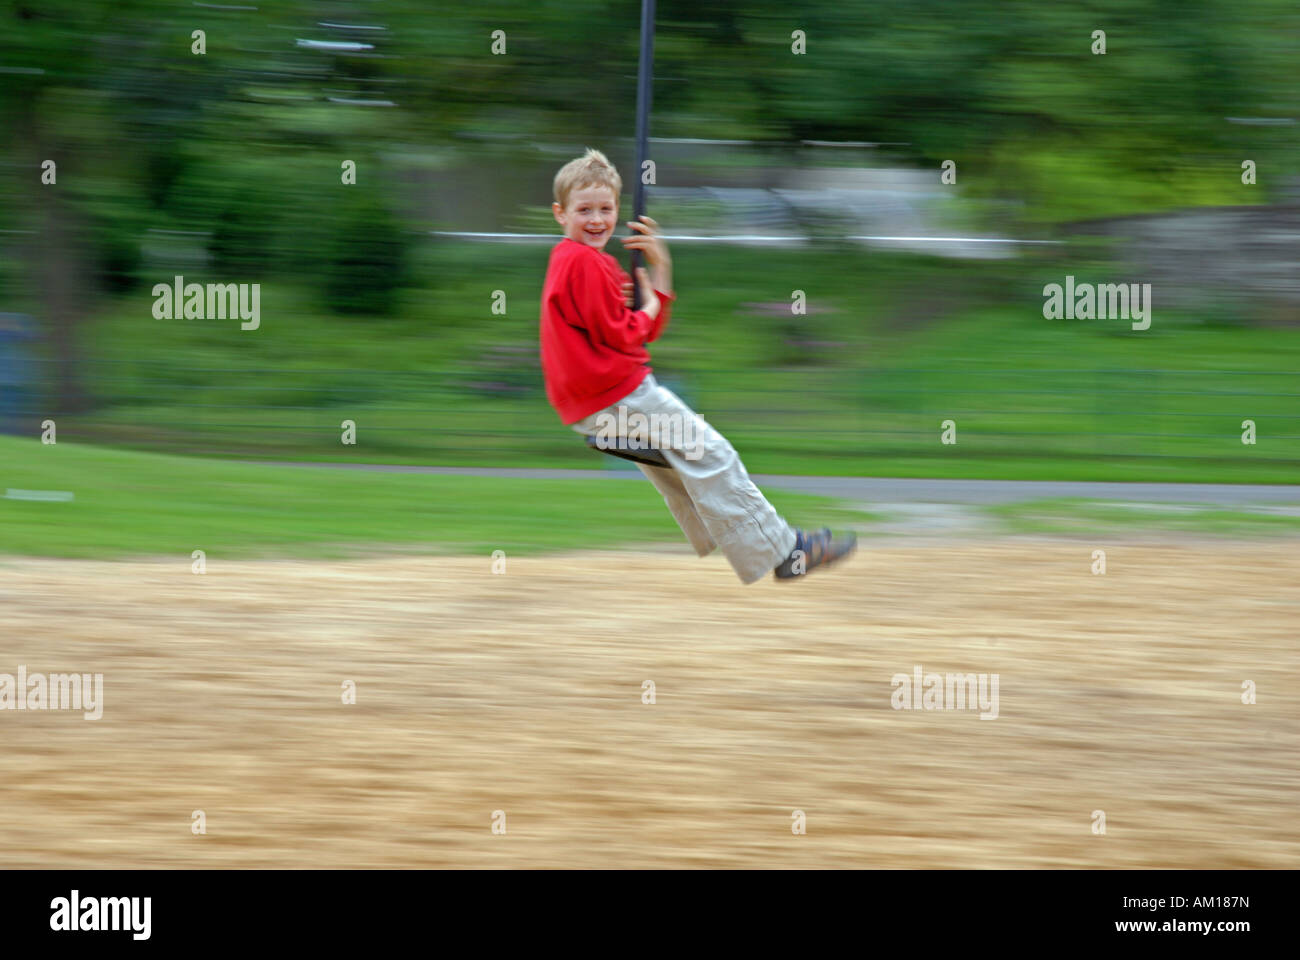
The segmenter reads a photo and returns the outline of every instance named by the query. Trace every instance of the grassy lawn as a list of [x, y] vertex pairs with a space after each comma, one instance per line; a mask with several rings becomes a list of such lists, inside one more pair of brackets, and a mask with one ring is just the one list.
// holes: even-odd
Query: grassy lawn
[[[488, 555], [499, 548], [508, 555], [643, 542], [685, 542], [657, 492], [643, 479], [525, 480], [266, 466], [82, 446], [62, 440], [54, 445], [0, 436], [0, 490], [67, 491], [75, 496], [69, 503], [0, 498], [0, 553], [62, 557], [183, 556], [199, 548], [211, 556], [294, 556], [327, 557], [392, 550]], [[771, 500], [793, 523], [864, 523], [871, 517], [818, 497], [773, 491]]]
[[[1042, 286], [1072, 272], [1081, 282], [1113, 276], [1083, 253], [1036, 255], [1019, 261], [961, 262], [830, 247], [812, 250], [730, 249], [682, 244], [674, 252], [678, 299], [667, 334], [651, 347], [656, 373], [732, 440], [752, 472], [985, 478], [1292, 483], [1300, 473], [1300, 328], [1256, 325], [1236, 308], [1163, 309], [1157, 299], [1150, 330], [1134, 332], [1124, 320], [1044, 320]], [[549, 247], [480, 245], [440, 241], [420, 246], [412, 274], [420, 279], [391, 318], [330, 315], [313, 292], [270, 282], [263, 284], [261, 329], [242, 333], [236, 321], [155, 320], [146, 290], [113, 301], [87, 330], [91, 388], [101, 402], [94, 412], [59, 419], [60, 438], [217, 457], [601, 468], [547, 406], [537, 363], [537, 304]], [[343, 420], [357, 423], [357, 446], [339, 443]], [[807, 297], [807, 315], [793, 315], [788, 307], [795, 289]], [[957, 444], [941, 444], [941, 423], [955, 423]], [[1257, 444], [1242, 444], [1242, 422], [1256, 424]], [[492, 313], [493, 292], [504, 292], [506, 313]]]
[[997, 520], [1007, 532], [1027, 534], [1094, 536], [1099, 535], [1127, 535], [1136, 532], [1177, 533], [1223, 537], [1300, 536], [1300, 505], [1292, 505], [1287, 512], [1209, 507], [1191, 504], [1131, 504], [1070, 498], [1062, 498], [987, 507], [986, 512]]

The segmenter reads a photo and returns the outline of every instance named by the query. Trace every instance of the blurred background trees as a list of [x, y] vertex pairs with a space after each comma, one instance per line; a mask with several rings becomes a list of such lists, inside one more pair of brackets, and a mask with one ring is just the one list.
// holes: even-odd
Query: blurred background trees
[[[538, 144], [608, 144], [631, 133], [639, 5], [633, 0], [464, 3], [432, 9], [420, 2], [289, 2], [266, 5], [8, 0], [1, 6], [0, 119], [6, 132], [4, 227], [73, 236], [86, 242], [90, 269], [68, 269], [111, 291], [130, 286], [149, 227], [199, 232], [223, 269], [294, 271], [341, 292], [355, 263], [295, 247], [311, 236], [327, 251], [336, 237], [363, 244], [372, 221], [383, 253], [368, 267], [394, 286], [402, 275], [391, 222], [410, 213], [413, 180], [436, 185], [437, 169], [484, 161], [483, 143], [517, 145], [522, 156]], [[953, 159], [970, 193], [1013, 200], [1028, 220], [1049, 222], [1241, 200], [1232, 171], [1248, 156], [1266, 170], [1254, 199], [1276, 198], [1286, 176], [1296, 176], [1300, 8], [1285, 0], [1101, 0], [1074, 4], [926, 0], [884, 3], [812, 1], [795, 10], [773, 0], [660, 0], [653, 134], [788, 143], [806, 139], [892, 143], [891, 158], [929, 168]], [[338, 163], [355, 159], [373, 218], [340, 201]], [[36, 191], [42, 159], [59, 163], [59, 190]], [[513, 205], [532, 200], [517, 183], [501, 180], [499, 190]], [[791, 54], [793, 30], [807, 33], [807, 54]], [[1106, 31], [1106, 55], [1092, 54], [1094, 30]], [[204, 30], [206, 53], [192, 53], [194, 30]], [[505, 53], [493, 54], [493, 31], [504, 31]], [[1293, 122], [1232, 124], [1229, 117]]]
[[[60, 410], [93, 404], [81, 361], [95, 339], [89, 328], [122, 297], [144, 298], [151, 284], [177, 273], [226, 282], [265, 282], [308, 292], [300, 310], [343, 316], [397, 316], [412, 297], [434, 295], [452, 270], [474, 269], [428, 255], [429, 230], [545, 230], [553, 170], [586, 145], [605, 148], [629, 180], [639, 5], [635, 0], [500, 0], [432, 6], [419, 0], [372, 2], [178, 3], [161, 0], [0, 0], [0, 309], [34, 315], [52, 358]], [[1096, 0], [1067, 4], [997, 0], [894, 0], [890, 2], [659, 0], [653, 136], [754, 142], [744, 149], [703, 145], [691, 171], [692, 182], [738, 180], [746, 165], [799, 172], [810, 140], [869, 142], [880, 164], [929, 172], [955, 160], [960, 193], [995, 212], [1002, 231], [1044, 231], [1070, 222], [1199, 206], [1278, 203], [1296, 197], [1300, 94], [1300, 9], [1290, 0]], [[686, 166], [667, 162], [657, 172], [665, 193], [684, 181]], [[1258, 186], [1244, 191], [1239, 168], [1246, 158], [1259, 165]], [[57, 186], [40, 183], [45, 160], [57, 162]], [[342, 162], [356, 163], [356, 186], [341, 184]], [[806, 34], [806, 54], [791, 52], [796, 29]], [[1105, 31], [1106, 55], [1093, 54], [1096, 30]]]

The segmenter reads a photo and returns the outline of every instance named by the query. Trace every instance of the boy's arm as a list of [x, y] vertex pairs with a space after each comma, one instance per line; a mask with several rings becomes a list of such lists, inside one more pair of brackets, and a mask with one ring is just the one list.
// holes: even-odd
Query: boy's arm
[[667, 256], [665, 244], [664, 261], [650, 266], [650, 275], [656, 291], [662, 295], [666, 292], [670, 297], [674, 295], [671, 260]]
[[[666, 284], [664, 290], [657, 284], [651, 284], [649, 288], [659, 302], [659, 310], [656, 316], [652, 318], [652, 323], [649, 337], [647, 343], [652, 342], [660, 337], [668, 322], [671, 304], [675, 301], [675, 294], [664, 291], [672, 287]], [[624, 305], [630, 309], [633, 305], [633, 290], [634, 284], [630, 281], [623, 281], [622, 288]]]
[[666, 291], [655, 284], [655, 292], [661, 306], [658, 316], [654, 318], [650, 336], [645, 342], [652, 342], [659, 338], [668, 324], [672, 304], [675, 300], [675, 294]]

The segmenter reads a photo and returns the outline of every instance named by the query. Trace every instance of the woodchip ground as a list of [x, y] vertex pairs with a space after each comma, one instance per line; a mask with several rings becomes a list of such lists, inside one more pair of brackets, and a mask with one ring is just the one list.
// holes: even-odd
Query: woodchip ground
[[[0, 671], [103, 673], [104, 717], [94, 722], [73, 711], [0, 711], [0, 867], [1293, 867], [1300, 863], [1300, 706], [1300, 553], [1295, 542], [1176, 541], [1091, 544], [1059, 539], [1009, 539], [869, 543], [848, 565], [795, 582], [741, 586], [722, 560], [672, 552], [618, 551], [507, 559], [505, 574], [493, 575], [490, 557], [393, 557], [335, 562], [209, 560], [206, 575], [191, 574], [190, 561], [107, 562], [0, 559]], [[924, 671], [999, 674], [999, 712], [893, 710], [891, 676]], [[1091, 551], [1107, 549], [1107, 573], [1093, 575]], [[793, 811], [805, 813], [807, 834], [792, 833]], [[1242, 682], [1255, 683], [1257, 703], [1242, 703]], [[356, 704], [343, 703], [343, 682], [355, 682]], [[493, 833], [493, 811], [504, 811], [505, 833]], [[1095, 811], [1104, 811], [1106, 834], [1094, 834]], [[654, 681], [654, 704], [643, 703], [644, 681]], [[190, 829], [201, 809], [207, 834]]]

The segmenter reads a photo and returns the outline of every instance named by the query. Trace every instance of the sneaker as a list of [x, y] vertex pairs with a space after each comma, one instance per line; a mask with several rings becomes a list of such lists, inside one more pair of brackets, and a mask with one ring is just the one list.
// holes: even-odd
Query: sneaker
[[775, 568], [774, 572], [777, 579], [789, 579], [803, 575], [817, 567], [828, 565], [850, 554], [856, 549], [857, 536], [851, 532], [836, 536], [827, 527], [812, 533], [796, 530], [797, 538], [795, 547], [790, 556]]

